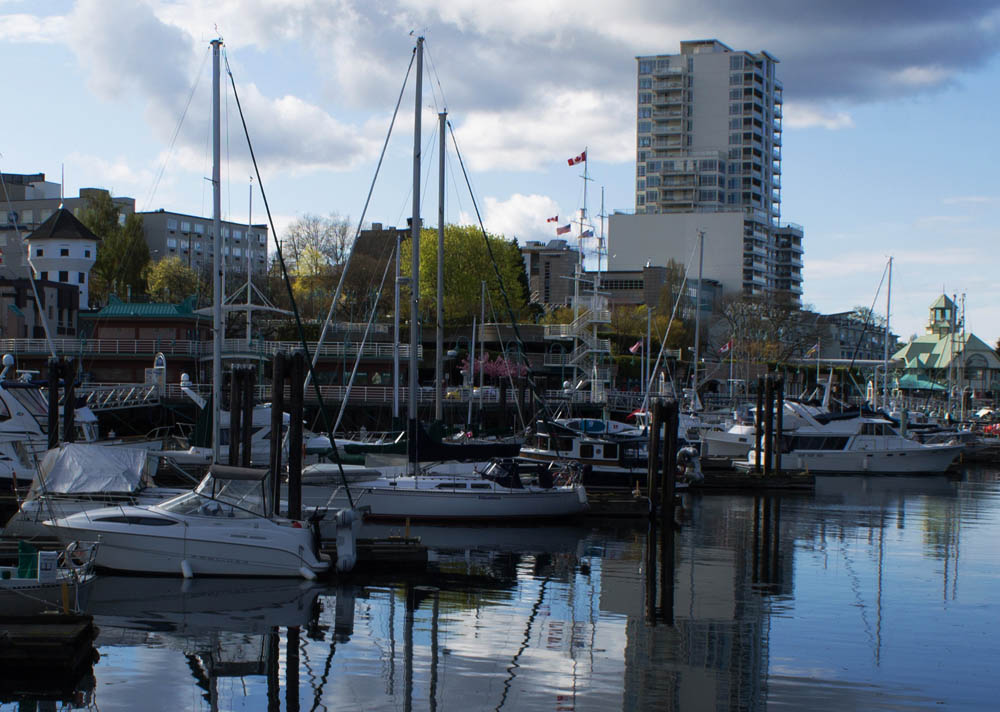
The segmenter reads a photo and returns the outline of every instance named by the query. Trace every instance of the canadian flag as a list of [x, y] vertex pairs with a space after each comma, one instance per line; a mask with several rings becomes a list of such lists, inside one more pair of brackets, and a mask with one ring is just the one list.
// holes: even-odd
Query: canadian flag
[[719, 354], [724, 354], [729, 352], [733, 345], [733, 340], [731, 339], [719, 349]]
[[553, 222], [558, 222], [558, 215], [555, 216], [547, 218], [546, 222], [552, 223]]
[[582, 153], [572, 158], [568, 159], [568, 165], [571, 166], [581, 163], [587, 160], [587, 152], [585, 149]]

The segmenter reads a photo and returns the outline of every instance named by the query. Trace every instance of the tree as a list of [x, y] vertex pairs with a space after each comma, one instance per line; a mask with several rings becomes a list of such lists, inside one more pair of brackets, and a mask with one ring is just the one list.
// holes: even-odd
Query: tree
[[146, 272], [147, 291], [153, 297], [160, 300], [170, 302], [179, 302], [191, 295], [197, 294], [202, 291], [202, 284], [196, 271], [182, 262], [180, 258], [174, 256], [165, 258], [148, 266]]
[[109, 294], [125, 296], [130, 288], [134, 295], [144, 294], [146, 285], [145, 269], [149, 261], [149, 250], [143, 235], [142, 217], [133, 213], [122, 218], [121, 208], [112, 201], [110, 193], [101, 191], [88, 198], [88, 203], [81, 216], [81, 220], [99, 239], [95, 264], [91, 272], [90, 294], [95, 302], [104, 302]]
[[[480, 312], [481, 284], [484, 280], [487, 285], [487, 319], [494, 318], [502, 322], [511, 319], [497, 277], [499, 271], [503, 287], [514, 313], [513, 318], [520, 320], [529, 314], [524, 264], [516, 240], [508, 240], [500, 236], [488, 234], [485, 239], [479, 227], [447, 225], [445, 229], [444, 242], [445, 251], [443, 300], [444, 318], [446, 324], [468, 324]], [[437, 299], [437, 229], [425, 229], [421, 232], [420, 253], [420, 298], [425, 324], [434, 324]], [[401, 270], [406, 274], [410, 273], [410, 262], [404, 259]], [[403, 254], [410, 254], [410, 249], [404, 241]], [[490, 251], [498, 264], [495, 271], [490, 255]], [[495, 315], [490, 313], [491, 306], [497, 310]]]
[[[289, 270], [293, 269], [297, 263], [311, 251], [318, 253], [330, 265], [342, 264], [346, 259], [353, 241], [353, 235], [350, 219], [331, 212], [327, 217], [307, 213], [290, 224], [281, 242], [284, 259]], [[314, 254], [310, 259], [316, 259]]]
[[855, 306], [852, 311], [852, 316], [862, 323], [867, 325], [869, 330], [880, 330], [885, 328], [886, 324], [886, 318], [882, 315], [865, 306]]
[[312, 245], [307, 245], [302, 251], [292, 270], [294, 280], [292, 289], [302, 319], [313, 319], [325, 317], [327, 303], [336, 286], [333, 270], [325, 255]]
[[759, 297], [741, 295], [723, 299], [719, 317], [727, 324], [726, 332], [732, 336], [733, 359], [751, 363], [783, 362], [808, 350], [817, 340], [819, 334], [814, 316], [809, 316], [789, 301], [778, 298], [774, 295]]

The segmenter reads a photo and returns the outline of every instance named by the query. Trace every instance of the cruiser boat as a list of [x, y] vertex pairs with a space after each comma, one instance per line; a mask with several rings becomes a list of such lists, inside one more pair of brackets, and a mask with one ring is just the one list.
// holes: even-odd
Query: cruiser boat
[[95, 561], [98, 568], [122, 572], [195, 576], [263, 576], [315, 578], [329, 570], [332, 562], [318, 550], [317, 539], [307, 523], [274, 516], [267, 470], [214, 465], [196, 489], [153, 506], [126, 505], [84, 511], [46, 523], [62, 541], [100, 541]]
[[[962, 451], [963, 445], [958, 443], [924, 444], [904, 437], [882, 416], [857, 411], [841, 413], [809, 414], [799, 403], [785, 403], [797, 411], [803, 422], [796, 430], [782, 438], [781, 469], [799, 469], [815, 474], [851, 473], [856, 474], [910, 474], [927, 473], [940, 474], [946, 471]], [[755, 452], [749, 452], [747, 459], [734, 462], [738, 470], [749, 470], [755, 468]]]

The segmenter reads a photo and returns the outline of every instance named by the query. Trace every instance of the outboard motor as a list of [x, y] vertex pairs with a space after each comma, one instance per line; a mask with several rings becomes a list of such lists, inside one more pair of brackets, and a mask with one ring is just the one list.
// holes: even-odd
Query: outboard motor
[[338, 512], [336, 516], [337, 548], [336, 570], [340, 572], [347, 572], [353, 569], [357, 561], [356, 544], [361, 524], [361, 517], [355, 510], [345, 509]]

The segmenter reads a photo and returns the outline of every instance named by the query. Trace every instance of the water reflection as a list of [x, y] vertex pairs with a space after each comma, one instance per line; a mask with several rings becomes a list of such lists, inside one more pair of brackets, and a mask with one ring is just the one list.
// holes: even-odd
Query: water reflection
[[1000, 484], [995, 470], [976, 469], [962, 478], [818, 478], [814, 494], [687, 497], [680, 529], [644, 521], [613, 528], [413, 528], [434, 549], [427, 572], [391, 571], [319, 586], [296, 581], [100, 578], [90, 597], [100, 631], [95, 698], [102, 710], [131, 709], [152, 698], [164, 709], [602, 710], [763, 709], [771, 706], [816, 709], [922, 708], [927, 706], [990, 707], [1000, 621], [994, 596], [1000, 585], [992, 543], [1000, 532]]

